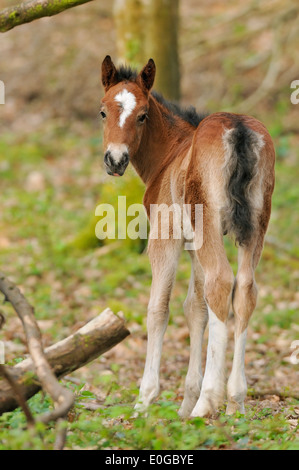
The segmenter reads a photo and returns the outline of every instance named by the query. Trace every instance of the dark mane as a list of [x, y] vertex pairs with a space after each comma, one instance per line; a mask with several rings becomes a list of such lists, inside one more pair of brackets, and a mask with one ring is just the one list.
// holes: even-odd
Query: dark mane
[[131, 67], [123, 65], [121, 65], [117, 70], [117, 77], [119, 82], [124, 81], [126, 81], [135, 82], [138, 75], [137, 70], [131, 68]]
[[[159, 93], [155, 91], [150, 92], [154, 98], [173, 115], [178, 117], [192, 125], [193, 127], [197, 127], [199, 124], [208, 114], [201, 114], [197, 113], [196, 109], [192, 106], [185, 108], [182, 107], [177, 104], [167, 100]], [[119, 82], [125, 81], [134, 82], [136, 81], [138, 74], [136, 70], [130, 67], [125, 65], [121, 65], [117, 70], [117, 77]]]
[[190, 124], [196, 128], [199, 124], [208, 114], [199, 114], [193, 106], [191, 106], [184, 108], [180, 106], [176, 103], [171, 102], [165, 99], [162, 94], [155, 92], [157, 91], [152, 91], [152, 96], [162, 105], [169, 111], [174, 115], [177, 116]]

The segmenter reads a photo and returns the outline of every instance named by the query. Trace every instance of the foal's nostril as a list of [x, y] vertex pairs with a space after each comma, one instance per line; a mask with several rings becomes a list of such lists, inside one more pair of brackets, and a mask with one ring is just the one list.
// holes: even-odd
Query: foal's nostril
[[122, 157], [119, 163], [120, 166], [123, 166], [127, 164], [129, 160], [129, 155], [128, 153], [124, 153], [122, 156]]
[[107, 151], [104, 156], [104, 163], [108, 165], [108, 166], [112, 166], [113, 164], [113, 160], [111, 154], [111, 152], [109, 151]]
[[116, 153], [110, 150], [107, 150], [104, 156], [104, 162], [106, 166], [106, 170], [109, 175], [113, 175], [115, 176], [117, 175], [122, 176], [124, 173], [129, 163], [129, 156], [128, 152], [122, 152], [118, 154], [116, 151]]

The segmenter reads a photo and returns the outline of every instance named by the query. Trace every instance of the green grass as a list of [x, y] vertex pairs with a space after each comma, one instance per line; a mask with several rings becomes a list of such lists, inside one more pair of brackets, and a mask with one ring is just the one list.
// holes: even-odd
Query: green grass
[[[85, 410], [81, 403], [96, 398], [91, 392], [80, 391], [83, 385], [75, 386], [70, 384], [76, 396], [76, 402], [69, 415], [68, 431], [66, 444], [66, 448], [82, 449], [167, 450], [200, 450], [204, 449], [263, 450], [299, 450], [299, 444], [295, 433], [296, 429], [292, 429], [284, 413], [274, 415], [269, 407], [261, 410], [251, 409], [246, 416], [238, 414], [232, 417], [227, 417], [222, 411], [216, 420], [208, 420], [201, 418], [195, 418], [185, 421], [179, 419], [177, 413], [177, 405], [174, 401], [176, 395], [172, 392], [163, 392], [158, 402], [150, 407], [146, 415], [135, 413], [131, 403], [125, 403], [129, 396], [136, 396], [137, 390], [132, 388], [126, 396], [120, 395], [117, 399], [109, 397], [99, 409], [93, 412]], [[0, 450], [9, 449], [51, 449], [55, 440], [56, 427], [38, 424], [34, 430], [21, 430], [25, 425], [24, 415], [17, 410], [11, 413], [5, 413], [0, 419]], [[30, 407], [38, 414], [49, 410], [50, 402], [39, 394], [29, 400]], [[110, 389], [110, 393], [120, 392], [116, 377], [106, 383], [103, 379], [101, 385]]]

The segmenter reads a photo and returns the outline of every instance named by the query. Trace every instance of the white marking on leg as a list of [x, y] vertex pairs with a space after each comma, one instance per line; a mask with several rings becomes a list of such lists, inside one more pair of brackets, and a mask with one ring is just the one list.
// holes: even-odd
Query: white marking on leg
[[[161, 325], [159, 329], [153, 330], [148, 321], [148, 329], [153, 331], [153, 335], [148, 337], [147, 357], [143, 376], [140, 388], [140, 392], [138, 402], [135, 406], [135, 409], [140, 410], [146, 409], [155, 399], [158, 395], [160, 390], [159, 373], [162, 350], [162, 346], [163, 338], [168, 321], [168, 313], [165, 313], [164, 325]], [[151, 318], [150, 322], [154, 322], [155, 318]]]
[[117, 163], [121, 160], [122, 156], [126, 153], [129, 153], [127, 145], [123, 144], [120, 144], [110, 143], [107, 148], [107, 151], [109, 151], [115, 163]]
[[[201, 324], [199, 329], [195, 324], [195, 331], [190, 330], [190, 358], [188, 370], [186, 378], [185, 386], [184, 399], [181, 406], [179, 410], [179, 416], [185, 418], [189, 416], [193, 409], [198, 399], [200, 393], [202, 381], [201, 360], [201, 354], [202, 344], [204, 329], [204, 323], [200, 318], [198, 323], [202, 323]], [[192, 333], [199, 333], [195, 339], [195, 334]], [[200, 312], [197, 311], [196, 314], [200, 315]]]
[[[139, 397], [134, 409], [141, 410], [146, 409], [154, 400], [158, 395], [160, 388], [159, 377], [159, 373], [162, 350], [163, 337], [168, 323], [169, 314], [168, 305], [161, 302], [162, 292], [152, 287], [152, 294], [150, 300], [148, 309], [147, 322], [148, 338], [146, 360], [143, 377], [141, 383]], [[173, 280], [169, 280], [170, 284]], [[160, 271], [163, 275], [163, 270]]]
[[207, 307], [200, 288], [195, 288], [195, 274], [196, 276], [196, 284], [203, 283], [203, 281], [198, 273], [199, 269], [195, 265], [196, 262], [193, 258], [192, 265], [192, 270], [191, 279], [189, 285], [188, 294], [184, 305], [184, 309], [190, 334], [190, 357], [188, 370], [186, 378], [185, 387], [184, 399], [178, 413], [183, 418], [189, 417], [199, 397], [202, 383], [202, 355], [201, 355], [204, 331], [207, 321]]
[[151, 239], [149, 245], [149, 253], [151, 261], [153, 276], [150, 299], [148, 308], [147, 325], [148, 335], [146, 360], [143, 377], [141, 383], [139, 397], [134, 409], [143, 410], [159, 395], [159, 373], [162, 349], [162, 344], [165, 331], [168, 323], [169, 313], [169, 299], [172, 287], [175, 277], [176, 268], [181, 247], [181, 240], [175, 240], [171, 241], [167, 240], [164, 243], [160, 240], [156, 241]]
[[134, 109], [136, 105], [136, 98], [134, 94], [130, 92], [126, 89], [124, 89], [115, 96], [115, 101], [119, 104], [122, 109], [119, 120], [119, 127], [123, 127], [127, 118], [130, 116]]
[[227, 342], [227, 328], [226, 323], [220, 320], [208, 305], [209, 319], [209, 335], [207, 356], [205, 372], [200, 396], [198, 401], [191, 414], [192, 417], [199, 416], [205, 416], [214, 412], [221, 403], [223, 399], [224, 391], [225, 354]]
[[244, 402], [245, 397], [247, 393], [247, 384], [245, 374], [245, 350], [247, 333], [247, 329], [237, 337], [235, 337], [235, 343], [233, 363], [232, 370], [228, 382], [228, 404], [226, 412], [228, 414], [233, 414], [238, 411], [244, 414], [245, 413]]

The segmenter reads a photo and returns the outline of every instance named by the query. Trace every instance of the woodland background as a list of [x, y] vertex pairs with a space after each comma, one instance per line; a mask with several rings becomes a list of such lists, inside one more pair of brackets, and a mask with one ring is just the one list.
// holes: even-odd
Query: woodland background
[[[235, 1], [160, 0], [167, 11], [157, 10], [158, 0], [150, 2], [154, 9], [146, 16], [140, 15], [141, 1], [128, 0], [125, 12], [120, 12], [122, 1], [110, 2], [97, 0], [50, 18], [44, 18], [0, 35], [0, 78], [6, 85], [6, 104], [0, 106], [0, 169], [1, 191], [0, 232], [1, 270], [19, 286], [35, 309], [45, 347], [69, 335], [108, 306], [115, 312], [123, 311], [131, 335], [110, 351], [62, 381], [77, 395], [75, 405], [69, 414], [66, 448], [151, 449], [216, 449], [227, 448], [298, 449], [299, 365], [291, 363], [292, 343], [299, 338], [299, 238], [298, 234], [299, 158], [299, 106], [291, 103], [291, 82], [299, 79], [299, 8], [294, 1], [271, 0], [239, 2]], [[188, 332], [181, 306], [187, 293], [190, 265], [186, 252], [182, 256], [172, 297], [170, 324], [165, 336], [161, 370], [162, 394], [158, 404], [152, 406], [149, 417], [133, 418], [132, 411], [144, 365], [146, 342], [146, 311], [151, 280], [149, 262], [142, 243], [128, 240], [100, 244], [94, 234], [96, 206], [103, 201], [117, 206], [117, 195], [126, 195], [128, 204], [142, 201], [143, 188], [132, 170], [116, 181], [103, 170], [102, 128], [98, 116], [100, 99], [103, 93], [100, 82], [100, 64], [106, 54], [140, 67], [152, 56], [162, 71], [164, 41], [167, 34], [172, 35], [172, 73], [161, 72], [155, 87], [169, 97], [207, 112], [223, 110], [252, 114], [266, 124], [274, 140], [277, 155], [276, 178], [272, 217], [262, 259], [257, 271], [260, 298], [249, 327], [246, 363], [248, 386], [247, 415], [228, 418], [222, 413], [215, 419], [179, 421], [176, 412], [182, 399], [189, 354]], [[39, 431], [23, 431], [24, 417], [20, 410], [0, 416], [0, 449], [52, 449], [55, 428], [45, 427]], [[6, 319], [0, 337], [5, 344], [6, 362], [17, 363], [28, 352], [22, 325], [10, 306], [0, 307]], [[29, 401], [32, 412], [50, 409], [52, 405], [48, 397], [40, 394]], [[230, 318], [230, 340], [227, 357], [229, 372], [232, 359], [233, 318]], [[228, 255], [236, 270], [236, 252], [232, 242], [226, 241]], [[158, 20], [164, 21], [165, 38], [157, 29]], [[16, 2], [0, 0], [1, 9]]]

